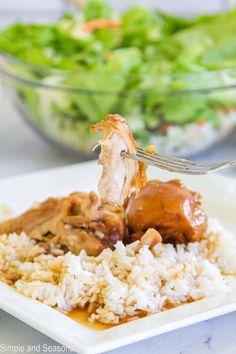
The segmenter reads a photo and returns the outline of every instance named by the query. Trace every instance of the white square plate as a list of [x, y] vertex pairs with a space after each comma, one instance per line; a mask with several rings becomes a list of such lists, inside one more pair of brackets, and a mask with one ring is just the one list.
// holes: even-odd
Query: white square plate
[[[226, 294], [218, 294], [212, 297], [179, 307], [125, 324], [101, 331], [94, 330], [76, 322], [55, 310], [41, 303], [20, 295], [12, 288], [0, 282], [0, 308], [69, 348], [79, 353], [90, 354], [100, 353], [150, 337], [221, 315], [236, 310], [236, 280], [232, 280], [232, 290]], [[40, 201], [49, 196], [61, 196], [76, 191], [95, 191], [100, 171], [96, 163], [88, 163], [39, 172], [22, 176], [0, 180], [0, 202], [11, 206], [15, 213], [20, 213], [30, 206], [36, 201]], [[236, 184], [234, 180], [220, 175], [196, 177], [188, 176], [179, 176], [175, 174], [165, 173], [156, 169], [150, 169], [149, 177], [163, 180], [181, 178], [187, 187], [200, 192], [204, 199], [204, 208], [210, 217], [217, 217], [224, 226], [236, 234]]]

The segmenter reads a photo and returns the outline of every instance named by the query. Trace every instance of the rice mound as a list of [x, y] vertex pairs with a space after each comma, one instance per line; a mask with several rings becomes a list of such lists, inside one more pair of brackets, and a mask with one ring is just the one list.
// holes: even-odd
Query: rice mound
[[0, 235], [0, 279], [14, 286], [18, 292], [27, 296], [64, 311], [69, 311], [75, 308], [88, 308], [90, 321], [98, 321], [111, 324], [116, 324], [128, 318], [146, 314], [156, 313], [173, 306], [211, 296], [219, 292], [224, 292], [228, 290], [225, 274], [236, 274], [236, 241], [233, 235], [224, 231], [215, 219], [209, 221], [209, 227], [208, 231], [201, 241], [184, 245], [158, 244], [151, 250], [146, 246], [141, 247], [139, 240], [126, 246], [121, 241], [117, 242], [114, 250], [106, 249], [97, 257], [87, 256], [84, 250], [77, 257], [70, 252], [62, 256], [56, 256], [44, 254], [44, 250], [25, 234]]

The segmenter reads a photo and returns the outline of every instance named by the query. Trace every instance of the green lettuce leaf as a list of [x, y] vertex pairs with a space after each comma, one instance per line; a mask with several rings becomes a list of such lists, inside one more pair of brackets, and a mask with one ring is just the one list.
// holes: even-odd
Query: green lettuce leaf
[[102, 0], [88, 0], [87, 2], [86, 0], [85, 6], [83, 10], [83, 14], [85, 22], [90, 21], [97, 19], [104, 19], [111, 18], [113, 12], [111, 7], [108, 1]]

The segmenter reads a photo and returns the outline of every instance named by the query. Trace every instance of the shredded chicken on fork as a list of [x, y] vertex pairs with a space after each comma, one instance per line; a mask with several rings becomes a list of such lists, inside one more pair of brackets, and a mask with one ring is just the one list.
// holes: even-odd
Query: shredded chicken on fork
[[99, 162], [103, 167], [103, 171], [98, 185], [98, 189], [101, 199], [107, 203], [113, 203], [123, 205], [127, 197], [130, 196], [132, 188], [135, 187], [137, 194], [146, 182], [146, 166], [138, 161], [123, 158], [120, 154], [124, 151], [132, 154], [136, 154], [136, 144], [126, 120], [119, 115], [115, 114], [116, 115], [108, 115], [105, 120], [96, 124], [91, 127], [91, 131], [103, 131], [103, 136], [99, 143], [101, 147], [101, 152], [99, 158]]

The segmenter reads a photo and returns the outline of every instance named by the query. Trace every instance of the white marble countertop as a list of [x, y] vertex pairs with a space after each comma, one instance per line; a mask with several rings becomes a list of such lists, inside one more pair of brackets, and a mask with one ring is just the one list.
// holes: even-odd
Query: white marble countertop
[[[5, 101], [3, 94], [0, 94], [0, 178], [52, 167], [65, 165], [78, 162], [78, 157], [64, 155], [43, 141], [28, 128], [18, 115]], [[207, 321], [144, 341], [110, 352], [116, 354], [130, 353], [141, 354], [151, 354], [155, 353], [166, 354], [206, 354], [210, 353], [223, 354], [236, 354], [236, 338], [235, 333], [236, 317], [236, 313], [232, 313], [212, 320]], [[4, 312], [0, 310], [0, 353], [10, 354], [17, 351], [17, 346], [14, 351], [13, 345], [23, 345], [26, 353], [28, 345], [35, 346], [34, 353], [49, 353], [57, 347], [48, 347], [59, 345], [52, 340], [36, 331]], [[198, 156], [198, 160], [220, 160], [236, 156], [236, 134], [234, 134], [223, 143], [209, 150], [206, 154]], [[226, 172], [232, 175], [236, 175], [236, 169], [232, 169]], [[60, 348], [56, 352], [61, 353]]]

